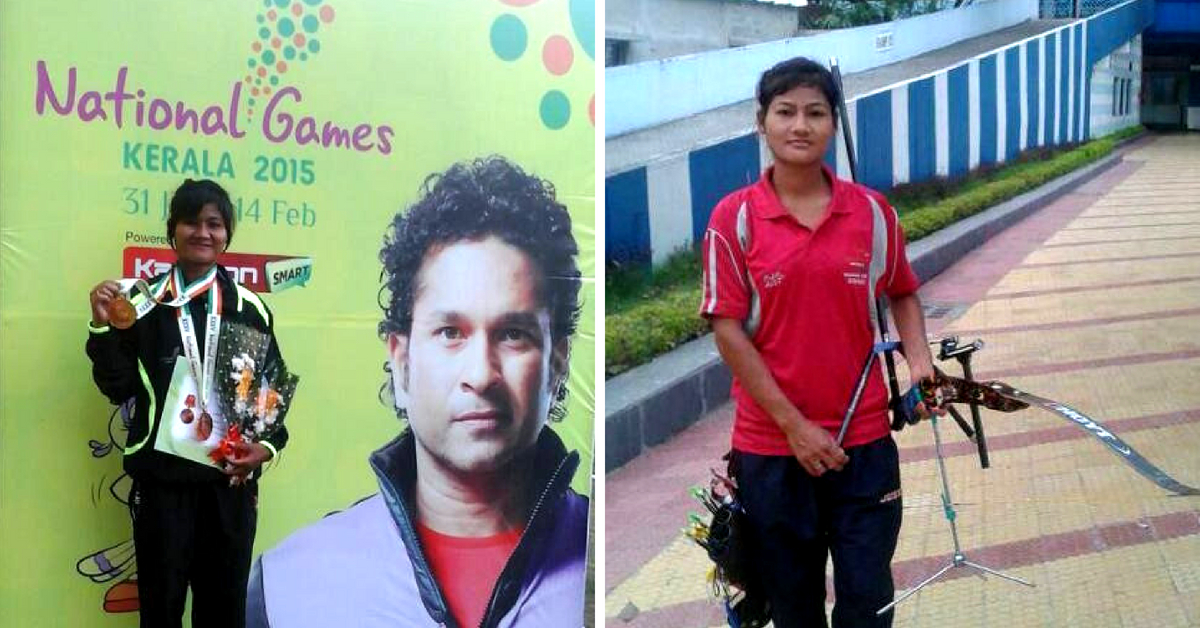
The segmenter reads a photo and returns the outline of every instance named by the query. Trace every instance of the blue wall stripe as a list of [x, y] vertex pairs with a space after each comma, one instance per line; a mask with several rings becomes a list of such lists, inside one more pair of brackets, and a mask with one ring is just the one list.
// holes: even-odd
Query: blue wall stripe
[[701, 241], [713, 208], [726, 195], [757, 180], [760, 174], [758, 136], [754, 133], [691, 152], [689, 156], [689, 175], [692, 198], [692, 225], [693, 243]]
[[936, 117], [934, 105], [934, 78], [930, 78], [910, 83], [908, 89], [909, 140], [908, 144], [909, 158], [909, 181], [917, 182], [933, 177], [936, 173]]
[[842, 137], [839, 132], [835, 132], [830, 140], [823, 158], [824, 163], [835, 173], [837, 172], [837, 147]]
[[949, 171], [951, 178], [967, 174], [969, 158], [969, 94], [969, 72], [967, 64], [949, 70], [947, 82], [949, 130]]
[[650, 263], [650, 247], [649, 216], [646, 167], [640, 168], [605, 178], [605, 247], [606, 261]]
[[1084, 60], [1083, 33], [1083, 26], [1079, 25], [1074, 30], [1074, 37], [1076, 68], [1076, 114], [1075, 136], [1077, 141], [1082, 142], [1085, 125], [1085, 109], [1089, 94], [1085, 88], [1086, 77], [1091, 71], [1091, 65], [1084, 65], [1081, 71], [1080, 66]]
[[1069, 122], [1069, 126], [1064, 136], [1064, 141], [1072, 141], [1079, 115], [1070, 111], [1080, 103], [1077, 85], [1080, 79], [1078, 49], [1076, 48], [1077, 26], [1072, 26], [1068, 30], [1067, 45], [1070, 51], [1064, 55], [1069, 67], [1067, 68], [1068, 78], [1066, 88], [1071, 90], [1072, 97], [1068, 102], [1068, 113], [1066, 118]]
[[1046, 91], [1045, 98], [1045, 145], [1054, 145], [1057, 141], [1054, 132], [1057, 112], [1054, 83], [1057, 51], [1057, 33], [1052, 33], [1045, 38], [1045, 74], [1043, 82]]
[[1029, 119], [1027, 131], [1027, 147], [1034, 147], [1038, 146], [1038, 110], [1039, 92], [1042, 82], [1042, 78], [1038, 73], [1039, 47], [1036, 39], [1026, 43], [1026, 52], [1027, 66], [1026, 70], [1027, 112]]
[[[1086, 77], [1087, 81], [1085, 89], [1088, 97], [1085, 101], [1085, 114], [1087, 118], [1085, 129], [1085, 134], [1089, 140], [1092, 136], [1091, 127], [1091, 99], [1090, 94], [1092, 93], [1093, 81], [1092, 71], [1093, 66], [1089, 63]], [[1090, 58], [1089, 41], [1087, 34], [1091, 27], [1090, 23], [1084, 34], [1084, 41], [1085, 55]]]
[[1086, 70], [1085, 79], [1085, 83], [1083, 87], [1085, 96], [1084, 105], [1084, 116], [1085, 120], [1083, 129], [1084, 139], [1086, 141], [1091, 139], [1091, 127], [1090, 123], [1091, 105], [1092, 67], [1088, 66]]
[[997, 130], [998, 125], [997, 114], [997, 55], [990, 55], [980, 59], [979, 68], [980, 96], [980, 164], [994, 164], [997, 160]]
[[1068, 48], [1070, 46], [1069, 29], [1065, 32], [1060, 31], [1059, 35], [1062, 40], [1062, 53], [1057, 61], [1059, 69], [1059, 77], [1062, 87], [1058, 104], [1059, 128], [1057, 143], [1065, 143], [1067, 138], [1069, 101], [1068, 95], [1070, 90], [1069, 77], [1069, 68], [1070, 62]]
[[892, 187], [892, 141], [891, 94], [889, 90], [857, 100], [856, 136], [858, 153], [858, 165], [860, 182], [876, 190], [885, 191]]
[[1010, 159], [1020, 153], [1020, 127], [1021, 123], [1020, 80], [1020, 55], [1019, 48], [1014, 46], [1005, 52], [1005, 61], [1006, 75], [1005, 79], [1006, 109], [1006, 143], [1005, 160]]
[[[1118, 9], [1112, 10], [1094, 18], [1090, 21], [1088, 30], [1087, 63], [1089, 67], [1107, 56], [1130, 40], [1155, 21], [1155, 3], [1150, 0], [1141, 0]], [[1160, 3], [1160, 7], [1168, 3]]]

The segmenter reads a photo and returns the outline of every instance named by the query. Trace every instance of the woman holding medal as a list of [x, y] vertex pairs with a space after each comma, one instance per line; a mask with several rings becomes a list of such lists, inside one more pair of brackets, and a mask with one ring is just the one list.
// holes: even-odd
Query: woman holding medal
[[171, 269], [147, 282], [135, 282], [136, 295], [127, 295], [118, 281], [101, 281], [90, 293], [92, 316], [86, 348], [97, 387], [115, 404], [136, 399], [124, 454], [124, 468], [133, 481], [129, 502], [137, 556], [141, 627], [180, 626], [189, 585], [193, 593], [192, 626], [243, 626], [246, 589], [256, 525], [258, 469], [287, 443], [286, 427], [260, 442], [241, 445], [223, 469], [171, 454], [172, 429], [181, 428], [200, 442], [210, 438], [217, 404], [211, 399], [215, 377], [227, 377], [224, 369], [216, 367], [216, 349], [222, 323], [239, 323], [269, 335], [268, 364], [281, 360], [269, 310], [256, 294], [239, 284], [216, 261], [227, 248], [234, 230], [233, 208], [228, 194], [214, 181], [188, 179], [174, 192], [166, 232], [178, 259]]
[[[888, 395], [880, 370], [873, 371], [841, 444], [835, 439], [865, 355], [874, 343], [868, 283], [877, 275], [874, 294], [888, 295], [913, 383], [933, 375], [915, 276], [906, 258], [902, 228], [880, 193], [836, 176], [823, 162], [837, 129], [838, 88], [829, 70], [811, 60], [796, 57], [768, 69], [759, 80], [757, 128], [775, 160], [758, 182], [729, 194], [715, 206], [703, 241], [704, 294], [700, 315], [710, 319], [719, 351], [732, 372], [736, 408], [730, 465], [746, 515], [749, 562], [769, 603], [774, 627], [825, 627], [826, 565], [831, 556], [836, 600], [831, 619], [835, 628], [891, 627], [892, 611], [876, 616], [876, 611], [893, 600], [891, 565], [901, 523], [900, 477], [896, 445], [889, 434]], [[886, 255], [872, 253], [878, 228], [886, 230]]]

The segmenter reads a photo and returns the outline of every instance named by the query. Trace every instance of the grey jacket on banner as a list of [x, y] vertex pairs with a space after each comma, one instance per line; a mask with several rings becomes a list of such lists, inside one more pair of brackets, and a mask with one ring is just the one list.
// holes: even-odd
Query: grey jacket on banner
[[[378, 477], [380, 492], [295, 534], [257, 560], [250, 576], [246, 626], [253, 628], [352, 626], [365, 628], [403, 626], [458, 628], [419, 543], [413, 499], [415, 475], [415, 438], [408, 430], [372, 455], [370, 461]], [[569, 488], [579, 460], [578, 452], [568, 452], [552, 429], [543, 428], [536, 446], [534, 507], [524, 533], [495, 583], [481, 627], [490, 628], [570, 627], [583, 625], [588, 500]]]

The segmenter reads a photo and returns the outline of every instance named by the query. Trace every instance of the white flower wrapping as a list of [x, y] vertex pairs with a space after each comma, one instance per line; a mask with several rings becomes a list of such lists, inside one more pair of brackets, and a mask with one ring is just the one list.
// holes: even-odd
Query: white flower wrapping
[[281, 426], [286, 409], [294, 392], [298, 377], [290, 373], [281, 361], [273, 360], [268, 364], [267, 356], [271, 341], [269, 334], [238, 324], [231, 324], [228, 329], [222, 331], [218, 353], [218, 369], [225, 374], [217, 379], [217, 396], [231, 425], [238, 425], [243, 441], [256, 442], [268, 437]]
[[[257, 376], [255, 360], [244, 353], [231, 360], [230, 378], [235, 384], [235, 391], [233, 407], [235, 415], [242, 427], [242, 433], [249, 441], [257, 441], [274, 427], [285, 401], [280, 391], [276, 390], [265, 374]], [[257, 378], [257, 387], [253, 386]]]
[[231, 359], [233, 369], [230, 375], [231, 379], [236, 382], [236, 393], [234, 407], [236, 414], [241, 415], [247, 411], [247, 402], [255, 368], [255, 361], [245, 352]]

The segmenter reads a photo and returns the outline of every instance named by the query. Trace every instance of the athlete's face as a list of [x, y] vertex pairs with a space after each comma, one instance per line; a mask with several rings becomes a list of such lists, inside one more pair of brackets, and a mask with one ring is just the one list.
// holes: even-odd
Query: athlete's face
[[216, 263], [217, 257], [227, 248], [228, 238], [227, 226], [216, 204], [210, 203], [203, 206], [197, 214], [189, 218], [181, 218], [176, 224], [174, 230], [174, 243], [177, 256], [180, 262], [193, 267], [206, 267]]
[[822, 91], [814, 87], [800, 85], [772, 99], [761, 117], [759, 128], [776, 162], [792, 165], [810, 165], [821, 161], [835, 132], [833, 110]]

